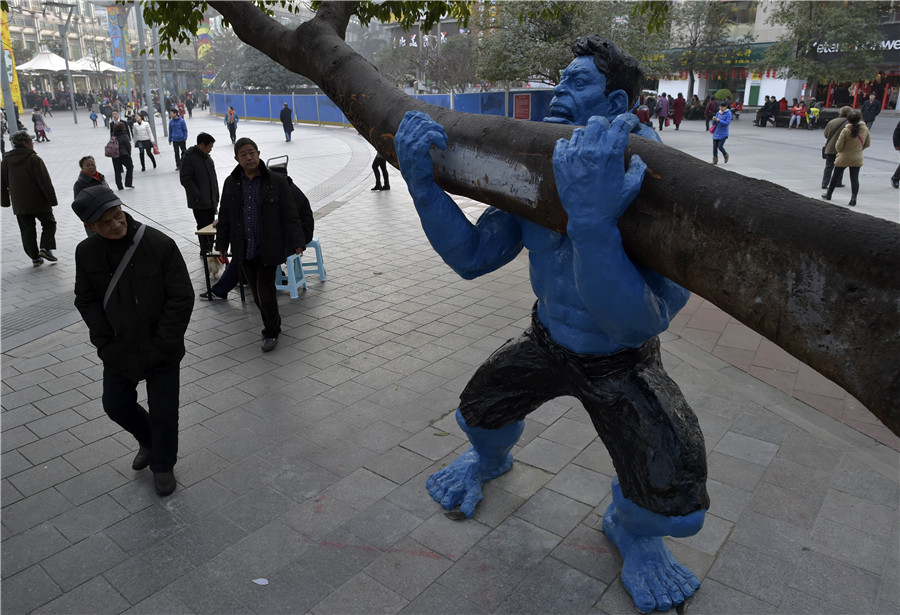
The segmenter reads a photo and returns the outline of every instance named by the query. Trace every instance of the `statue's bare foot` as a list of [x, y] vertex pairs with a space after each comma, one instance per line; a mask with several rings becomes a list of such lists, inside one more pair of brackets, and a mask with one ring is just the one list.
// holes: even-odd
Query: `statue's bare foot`
[[665, 611], [684, 602], [699, 588], [700, 582], [694, 574], [676, 561], [660, 536], [638, 536], [627, 531], [618, 518], [615, 504], [611, 504], [604, 515], [602, 527], [605, 534], [618, 548], [623, 559], [623, 566], [621, 576], [623, 584], [632, 597], [636, 607], [641, 613], [649, 613], [655, 610]]
[[449, 465], [431, 475], [425, 484], [432, 498], [448, 511], [458, 506], [468, 519], [474, 516], [476, 506], [482, 499], [482, 484], [503, 474], [511, 468], [513, 461], [512, 455], [508, 453], [499, 459], [482, 457], [472, 447]]

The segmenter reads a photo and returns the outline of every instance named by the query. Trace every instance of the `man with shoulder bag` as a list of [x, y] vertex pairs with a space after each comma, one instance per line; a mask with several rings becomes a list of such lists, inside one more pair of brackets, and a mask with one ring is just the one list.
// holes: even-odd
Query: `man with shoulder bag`
[[[103, 363], [103, 384], [102, 405], [108, 416], [136, 439], [139, 449], [131, 468], [137, 471], [149, 466], [153, 474], [156, 493], [162, 497], [170, 494], [177, 488], [173, 469], [177, 459], [180, 362], [185, 353], [184, 336], [193, 308], [193, 288], [184, 260], [174, 241], [159, 231], [137, 222], [122, 210], [122, 202], [108, 187], [96, 185], [81, 190], [72, 204], [73, 211], [93, 233], [76, 247], [75, 305], [89, 329], [90, 339]], [[137, 384], [146, 381], [148, 411], [137, 402]]]
[[[822, 149], [822, 155], [825, 162], [825, 168], [822, 183], [823, 189], [827, 189], [831, 178], [837, 153], [836, 144], [841, 131], [846, 123], [849, 115], [852, 110], [851, 106], [845, 106], [840, 109], [838, 117], [829, 121], [824, 130], [824, 136], [826, 140], [826, 144]], [[836, 187], [843, 187], [842, 183]]]

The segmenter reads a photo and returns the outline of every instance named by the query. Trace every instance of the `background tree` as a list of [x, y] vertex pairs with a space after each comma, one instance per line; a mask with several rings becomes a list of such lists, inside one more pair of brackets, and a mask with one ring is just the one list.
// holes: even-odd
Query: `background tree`
[[387, 46], [377, 53], [375, 64], [380, 72], [394, 84], [403, 87], [412, 87], [415, 80], [418, 62], [418, 52], [415, 48], [406, 46]]
[[21, 41], [17, 39], [12, 41], [12, 48], [16, 63], [18, 65], [24, 64], [32, 59], [36, 53], [36, 49], [24, 47]]
[[749, 35], [736, 39], [729, 36], [729, 8], [727, 3], [704, 0], [688, 0], [678, 5], [673, 6], [668, 15], [671, 47], [679, 51], [673, 58], [673, 70], [688, 70], [687, 98], [690, 99], [694, 92], [695, 79], [694, 74], [696, 70], [701, 68], [714, 71], [728, 69], [730, 60], [734, 58], [737, 52], [745, 50], [754, 39]]
[[759, 68], [776, 68], [787, 77], [807, 81], [807, 97], [814, 95], [821, 81], [854, 81], [868, 75], [874, 76], [882, 54], [879, 44], [878, 21], [879, 2], [826, 2], [820, 1], [798, 2], [780, 0], [771, 4], [767, 24], [784, 28], [784, 34], [768, 48]]
[[664, 51], [669, 43], [666, 30], [648, 32], [649, 23], [655, 14], [651, 11], [641, 12], [635, 10], [635, 5], [627, 2], [596, 2], [590, 3], [568, 2], [514, 2], [500, 4], [496, 13], [491, 5], [483, 5], [476, 13], [474, 19], [481, 31], [476, 57], [476, 70], [479, 78], [489, 81], [517, 81], [536, 80], [552, 86], [558, 83], [560, 73], [572, 59], [571, 46], [577, 37], [595, 34], [607, 37], [637, 59], [645, 73], [658, 73], [668, 71], [668, 63]]

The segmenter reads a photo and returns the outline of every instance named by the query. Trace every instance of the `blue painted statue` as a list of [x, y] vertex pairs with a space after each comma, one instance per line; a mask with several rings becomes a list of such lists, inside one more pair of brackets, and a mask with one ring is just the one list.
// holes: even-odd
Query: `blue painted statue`
[[603, 38], [579, 38], [573, 48], [575, 56], [554, 92], [549, 121], [580, 125], [569, 140], [558, 140], [552, 166], [562, 204], [568, 215], [567, 234], [560, 234], [503, 211], [489, 207], [474, 226], [434, 180], [430, 147], [446, 148], [448, 138], [442, 127], [422, 112], [408, 112], [396, 133], [395, 146], [401, 169], [430, 242], [446, 263], [467, 280], [495, 270], [510, 262], [524, 248], [528, 249], [532, 287], [537, 297], [530, 326], [519, 338], [509, 341], [479, 367], [462, 394], [456, 417], [472, 448], [428, 479], [429, 494], [447, 510], [457, 507], [469, 518], [482, 498], [482, 484], [510, 470], [513, 462], [511, 451], [523, 432], [525, 417], [548, 400], [569, 394], [580, 399], [617, 468], [612, 501], [603, 518], [603, 531], [617, 546], [623, 558], [622, 580], [640, 611], [666, 610], [685, 601], [700, 585], [695, 575], [674, 560], [662, 536], [687, 537], [700, 531], [709, 504], [705, 450], [697, 418], [661, 365], [658, 336], [689, 297], [687, 290], [627, 257], [616, 222], [638, 194], [647, 166], [635, 155], [625, 169], [624, 152], [630, 132], [659, 141], [657, 134], [628, 112], [638, 92], [642, 75], [634, 59]]

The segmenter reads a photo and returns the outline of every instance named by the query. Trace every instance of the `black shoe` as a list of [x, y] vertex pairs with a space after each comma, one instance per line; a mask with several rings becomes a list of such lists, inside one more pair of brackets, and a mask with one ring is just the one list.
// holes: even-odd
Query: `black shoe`
[[836, 184], [836, 188], [842, 188], [846, 186], [843, 184], [838, 184], [837, 186]]
[[154, 485], [157, 495], [163, 497], [171, 494], [176, 489], [176, 482], [173, 471], [169, 471], [167, 472], [154, 472]]
[[151, 451], [150, 447], [140, 446], [139, 450], [134, 459], [132, 465], [132, 470], [139, 471], [145, 468], [149, 465]]
[[379, 185], [381, 184], [378, 184], [370, 190], [374, 191], [378, 191], [382, 189], [383, 188]]
[[277, 344], [277, 338], [265, 338], [262, 344], [262, 352], [268, 352], [273, 351]]
[[854, 197], [852, 197], [848, 205], [851, 206], [856, 206], [856, 198]]
[[57, 262], [58, 258], [52, 254], [51, 250], [42, 248], [39, 252], [40, 257], [41, 257], [47, 261], [53, 262]]
[[829, 193], [823, 193], [821, 196], [821, 198], [825, 199], [830, 201], [832, 197], [831, 196]]
[[390, 186], [386, 184], [386, 185], [381, 188], [381, 190], [390, 190]]
[[208, 301], [212, 301], [221, 299], [225, 299], [225, 297], [221, 297], [211, 292], [206, 293], [200, 293], [199, 296], [201, 300]]
[[823, 190], [827, 190], [828, 186], [828, 184], [827, 183], [823, 183], [821, 187]]
[[891, 183], [892, 187], [896, 189], [900, 188], [900, 180], [892, 179], [891, 178]]

